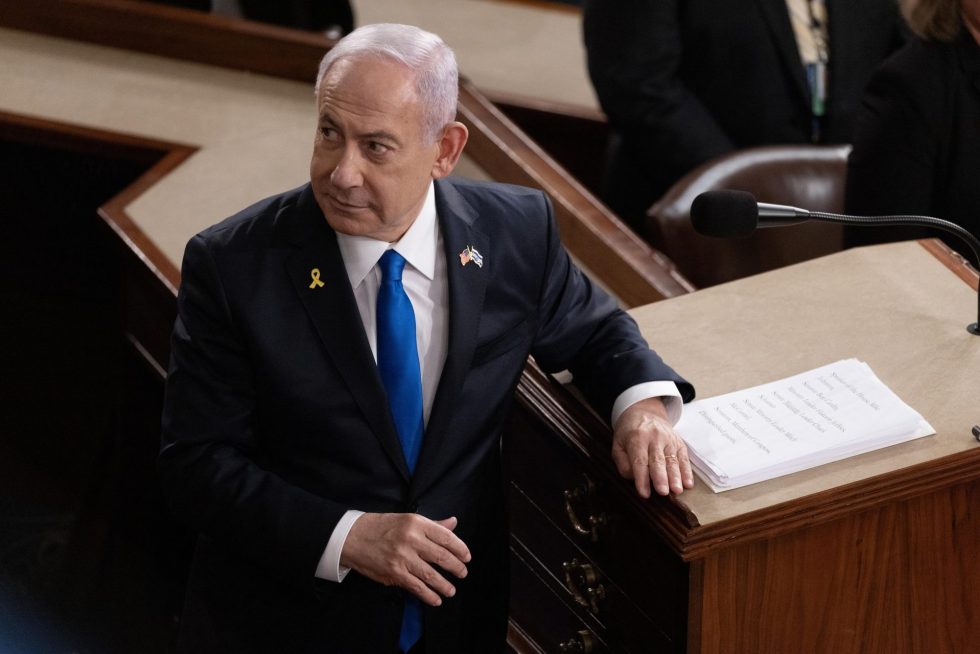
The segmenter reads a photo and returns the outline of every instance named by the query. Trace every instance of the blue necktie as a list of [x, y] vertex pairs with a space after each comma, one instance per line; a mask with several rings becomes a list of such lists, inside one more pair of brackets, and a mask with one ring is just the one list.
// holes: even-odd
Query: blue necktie
[[[416, 329], [414, 311], [402, 284], [402, 272], [407, 261], [394, 250], [387, 250], [379, 261], [382, 278], [377, 301], [377, 364], [388, 399], [391, 413], [409, 470], [413, 474], [419, 454], [424, 430], [420, 368], [416, 340]], [[399, 647], [405, 653], [420, 639], [422, 627], [420, 600], [412, 596], [406, 600], [399, 639]]]

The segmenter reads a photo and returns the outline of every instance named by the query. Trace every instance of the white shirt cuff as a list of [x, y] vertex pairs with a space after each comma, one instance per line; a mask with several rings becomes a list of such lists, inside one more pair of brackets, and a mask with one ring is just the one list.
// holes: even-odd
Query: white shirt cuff
[[674, 382], [666, 381], [651, 381], [632, 386], [621, 393], [615, 400], [612, 411], [611, 424], [614, 428], [617, 421], [624, 411], [637, 402], [653, 397], [660, 397], [664, 404], [671, 424], [675, 426], [681, 417], [683, 402], [679, 390]]
[[316, 569], [315, 576], [328, 581], [341, 582], [349, 572], [350, 568], [339, 565], [343, 547], [350, 530], [355, 522], [364, 512], [355, 510], [348, 510], [340, 519], [334, 529]]

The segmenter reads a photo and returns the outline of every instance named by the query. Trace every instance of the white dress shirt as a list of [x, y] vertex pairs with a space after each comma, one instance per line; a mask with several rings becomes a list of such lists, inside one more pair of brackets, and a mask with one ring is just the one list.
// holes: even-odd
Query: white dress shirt
[[[393, 249], [407, 260], [402, 276], [403, 285], [415, 312], [417, 343], [421, 373], [424, 423], [428, 423], [436, 391], [448, 351], [448, 279], [442, 238], [436, 214], [434, 185], [430, 184], [425, 201], [418, 217], [398, 242], [390, 243], [370, 238], [338, 234], [338, 243], [372, 353], [377, 361], [376, 303], [381, 281], [381, 273], [377, 263], [386, 250]], [[680, 417], [682, 403], [675, 383], [659, 381], [640, 384], [628, 389], [618, 396], [614, 404], [611, 425], [631, 405], [646, 398], [660, 396], [664, 400], [670, 420], [675, 424]], [[331, 581], [341, 582], [350, 569], [340, 565], [340, 555], [348, 533], [356, 520], [363, 512], [349, 509], [336, 525], [317, 567], [316, 576]]]

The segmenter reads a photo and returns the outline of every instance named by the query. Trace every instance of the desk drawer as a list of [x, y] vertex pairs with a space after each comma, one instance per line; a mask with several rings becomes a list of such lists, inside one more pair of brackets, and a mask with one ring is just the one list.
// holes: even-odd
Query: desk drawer
[[[670, 646], [668, 651], [684, 651], [686, 644], [688, 567], [658, 536], [637, 504], [633, 487], [611, 474], [607, 465], [600, 465], [564, 438], [547, 430], [518, 407], [512, 415], [508, 433], [513, 435], [507, 442], [511, 465], [511, 482], [515, 490], [537, 512], [538, 520], [556, 530], [579, 549], [583, 558], [600, 569], [611, 585], [620, 589], [641, 611]], [[516, 505], [512, 499], [512, 529], [536, 530], [544, 528], [532, 523], [520, 527]], [[536, 542], [528, 547], [539, 557], [550, 546]], [[656, 497], [652, 502], [666, 501]]]
[[524, 546], [533, 565], [570, 607], [591, 624], [593, 631], [617, 652], [632, 653], [670, 652], [674, 649], [669, 637], [612, 581], [597, 562], [591, 559], [553, 525], [549, 519], [538, 511], [521, 491], [512, 485], [510, 495], [511, 532], [513, 537]]
[[520, 542], [511, 538], [511, 586], [510, 619], [544, 652], [551, 654], [615, 654], [616, 650], [609, 648], [592, 626], [576, 612], [552, 586], [546, 575], [542, 575], [532, 556]]

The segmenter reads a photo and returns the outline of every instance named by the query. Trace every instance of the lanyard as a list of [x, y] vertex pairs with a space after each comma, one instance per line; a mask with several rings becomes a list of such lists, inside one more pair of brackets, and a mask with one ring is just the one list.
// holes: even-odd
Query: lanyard
[[814, 9], [814, 5], [822, 0], [805, 0], [809, 19], [809, 26], [817, 56], [817, 61], [806, 64], [806, 74], [810, 95], [810, 106], [812, 118], [811, 138], [814, 143], [819, 142], [821, 135], [821, 119], [826, 113], [827, 87], [827, 73], [829, 57], [829, 50], [826, 36], [828, 27]]

